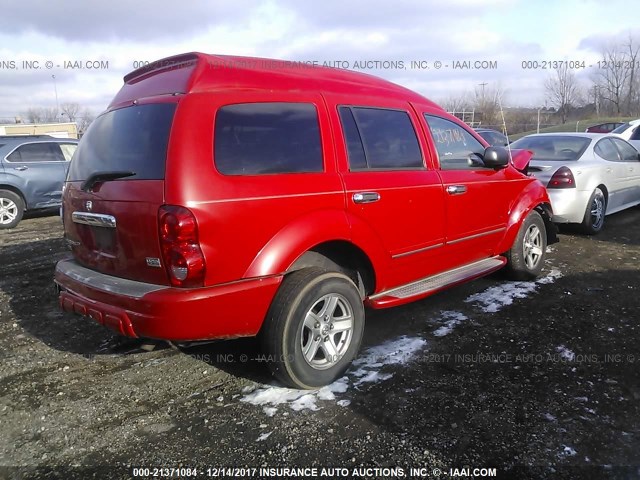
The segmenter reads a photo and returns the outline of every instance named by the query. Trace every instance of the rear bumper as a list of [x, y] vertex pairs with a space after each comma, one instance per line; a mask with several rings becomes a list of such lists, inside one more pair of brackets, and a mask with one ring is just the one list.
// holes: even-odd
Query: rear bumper
[[581, 191], [574, 188], [569, 189], [548, 189], [548, 192], [553, 211], [552, 221], [556, 223], [580, 223], [583, 221], [588, 202], [590, 198], [592, 191]]
[[252, 336], [258, 333], [273, 298], [282, 280], [281, 276], [252, 279], [217, 286], [192, 289], [183, 289], [132, 281], [99, 273], [81, 266], [73, 260], [61, 260], [56, 266], [55, 281], [60, 291], [59, 302], [63, 310], [89, 317], [122, 335], [133, 337], [144, 337], [180, 341]]

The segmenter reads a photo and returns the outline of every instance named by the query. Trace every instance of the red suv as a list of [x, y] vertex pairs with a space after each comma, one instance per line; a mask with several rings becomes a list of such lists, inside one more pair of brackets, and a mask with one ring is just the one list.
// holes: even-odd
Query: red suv
[[365, 74], [282, 61], [191, 53], [166, 59], [130, 73], [106, 112], [97, 118], [82, 139], [70, 167], [63, 197], [64, 234], [73, 256], [57, 264], [55, 275], [62, 309], [92, 318], [122, 335], [182, 341], [259, 335], [273, 372], [283, 383], [300, 388], [313, 388], [328, 384], [343, 374], [358, 351], [364, 328], [364, 304], [377, 309], [399, 305], [506, 267], [517, 278], [534, 278], [543, 267], [546, 245], [556, 240], [550, 204], [544, 185], [525, 173], [531, 153], [489, 146], [466, 125], [423, 97], [402, 87]]

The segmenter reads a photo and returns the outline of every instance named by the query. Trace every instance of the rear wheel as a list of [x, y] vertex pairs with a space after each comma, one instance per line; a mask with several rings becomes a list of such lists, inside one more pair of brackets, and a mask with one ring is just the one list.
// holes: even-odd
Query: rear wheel
[[603, 191], [599, 188], [596, 188], [590, 198], [586, 208], [583, 221], [581, 224], [582, 231], [590, 236], [598, 233], [603, 229], [604, 225], [606, 209], [606, 198]]
[[510, 277], [516, 280], [529, 280], [538, 276], [541, 272], [545, 260], [547, 241], [545, 222], [536, 210], [530, 212], [522, 224], [512, 248], [506, 253], [507, 261], [507, 272]]
[[0, 190], [0, 229], [5, 229], [14, 228], [19, 223], [23, 216], [25, 207], [22, 198], [17, 194], [8, 190]]
[[283, 383], [294, 388], [311, 389], [330, 384], [341, 376], [347, 370], [359, 349], [364, 328], [364, 307], [358, 289], [352, 280], [344, 274], [315, 267], [310, 267], [292, 273], [286, 276], [271, 306], [260, 335], [263, 352], [266, 354], [271, 371]]

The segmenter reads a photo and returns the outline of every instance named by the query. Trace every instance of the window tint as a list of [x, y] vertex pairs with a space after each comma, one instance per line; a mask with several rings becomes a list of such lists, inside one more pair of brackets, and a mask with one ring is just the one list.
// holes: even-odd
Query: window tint
[[44, 143], [34, 143], [22, 145], [15, 150], [7, 157], [7, 161], [24, 163], [29, 162], [50, 162], [65, 161], [59, 146], [54, 143]]
[[132, 171], [135, 175], [117, 181], [153, 179], [163, 179], [164, 175], [169, 134], [176, 106], [172, 103], [163, 103], [132, 106], [108, 112], [98, 117], [91, 125], [79, 143], [69, 169], [68, 181], [83, 181], [96, 172]]
[[468, 169], [477, 169], [477, 166], [471, 166], [469, 162], [470, 155], [474, 153], [481, 157], [484, 155], [484, 146], [462, 127], [455, 123], [439, 117], [429, 115], [425, 115], [428, 124], [437, 150], [441, 169], [445, 170]]
[[533, 159], [549, 161], [575, 161], [580, 158], [591, 142], [591, 139], [587, 137], [563, 135], [544, 135], [536, 136], [532, 135], [519, 139], [511, 144], [511, 148], [516, 149], [524, 149], [534, 151]]
[[73, 155], [77, 148], [77, 144], [72, 144], [63, 143], [59, 144], [60, 147], [65, 160], [70, 161]]
[[637, 162], [639, 158], [639, 153], [634, 147], [627, 143], [623, 140], [616, 138], [612, 138], [611, 141], [614, 142], [620, 153], [621, 159], [624, 161], [632, 161]]
[[363, 143], [367, 165], [368, 169], [400, 169], [423, 168], [422, 156], [415, 131], [412, 124], [408, 113], [404, 111], [363, 107], [350, 107]]
[[630, 140], [640, 140], [640, 126], [638, 126], [637, 128], [636, 126], [630, 137]]
[[631, 126], [631, 124], [629, 123], [623, 123], [612, 131], [611, 133], [623, 133], [627, 128]]
[[319, 172], [323, 170], [322, 150], [317, 112], [314, 105], [301, 103], [250, 103], [225, 106], [219, 109], [216, 117], [214, 155], [216, 168], [225, 175], [252, 175], [265, 174]]
[[599, 141], [594, 148], [594, 152], [601, 157], [606, 160], [611, 161], [620, 161], [619, 153], [615, 146], [609, 138], [606, 138]]
[[358, 170], [367, 169], [367, 163], [363, 144], [350, 108], [342, 107], [339, 110], [342, 126], [347, 148], [350, 170]]

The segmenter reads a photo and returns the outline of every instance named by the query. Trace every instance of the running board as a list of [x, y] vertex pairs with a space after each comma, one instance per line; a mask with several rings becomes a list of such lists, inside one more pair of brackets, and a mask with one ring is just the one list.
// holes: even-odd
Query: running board
[[483, 276], [499, 269], [506, 264], [506, 258], [501, 256], [496, 256], [462, 266], [457, 268], [379, 293], [368, 298], [368, 304], [375, 308], [382, 308], [394, 306], [410, 302], [418, 298], [427, 296], [450, 286]]

